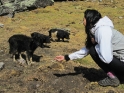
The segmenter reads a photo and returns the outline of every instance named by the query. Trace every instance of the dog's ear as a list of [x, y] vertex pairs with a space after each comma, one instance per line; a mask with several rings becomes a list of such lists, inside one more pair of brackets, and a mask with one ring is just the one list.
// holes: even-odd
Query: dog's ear
[[42, 37], [42, 34], [38, 33], [37, 36], [38, 38]]
[[40, 34], [36, 32], [35, 32], [31, 34], [32, 39], [33, 38], [40, 37]]

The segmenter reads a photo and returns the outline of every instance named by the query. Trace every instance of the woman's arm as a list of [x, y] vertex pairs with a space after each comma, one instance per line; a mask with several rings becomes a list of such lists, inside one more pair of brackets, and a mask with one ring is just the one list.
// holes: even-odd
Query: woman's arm
[[70, 54], [67, 56], [71, 59], [70, 60], [82, 58], [88, 55], [89, 54], [89, 50], [85, 47], [81, 49], [80, 50]]
[[85, 48], [80, 49], [80, 50], [75, 52], [68, 55], [61, 56], [63, 55], [57, 56], [56, 55], [55, 60], [60, 61], [67, 60], [65, 61], [76, 59], [82, 58], [89, 54], [89, 50], [88, 49], [84, 47]]

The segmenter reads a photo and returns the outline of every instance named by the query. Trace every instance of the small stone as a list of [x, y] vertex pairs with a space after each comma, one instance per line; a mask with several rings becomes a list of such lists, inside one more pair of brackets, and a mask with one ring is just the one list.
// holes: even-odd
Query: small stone
[[4, 63], [2, 62], [0, 62], [0, 70], [2, 70], [4, 66]]
[[120, 16], [119, 19], [122, 19], [124, 17]]
[[0, 22], [0, 27], [3, 27], [5, 25], [1, 23]]

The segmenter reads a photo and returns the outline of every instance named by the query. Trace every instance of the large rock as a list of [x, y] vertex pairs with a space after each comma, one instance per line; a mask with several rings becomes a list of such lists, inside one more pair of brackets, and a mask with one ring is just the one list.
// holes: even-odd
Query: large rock
[[0, 16], [4, 16], [7, 15], [9, 17], [14, 17], [14, 14], [17, 12], [22, 12], [22, 11], [35, 9], [41, 7], [45, 8], [46, 6], [50, 6], [54, 4], [54, 0], [0, 0]]

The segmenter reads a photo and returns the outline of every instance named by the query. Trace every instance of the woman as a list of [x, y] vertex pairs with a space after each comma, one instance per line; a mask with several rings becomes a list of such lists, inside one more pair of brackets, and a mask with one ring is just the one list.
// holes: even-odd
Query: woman
[[102, 86], [113, 86], [115, 87], [119, 85], [120, 83], [119, 77], [123, 75], [124, 71], [124, 37], [119, 31], [115, 30], [113, 24], [111, 20], [106, 16], [102, 18], [101, 14], [96, 10], [92, 9], [87, 9], [84, 13], [84, 17], [83, 22], [85, 27], [85, 31], [87, 36], [85, 44], [85, 47], [81, 49], [80, 50], [75, 52], [68, 55], [61, 56], [63, 55], [57, 56], [56, 55], [55, 60], [60, 61], [66, 60], [66, 61], [75, 59], [82, 58], [90, 54], [93, 59], [98, 66], [107, 74], [107, 77], [104, 79], [99, 81], [98, 84]]

